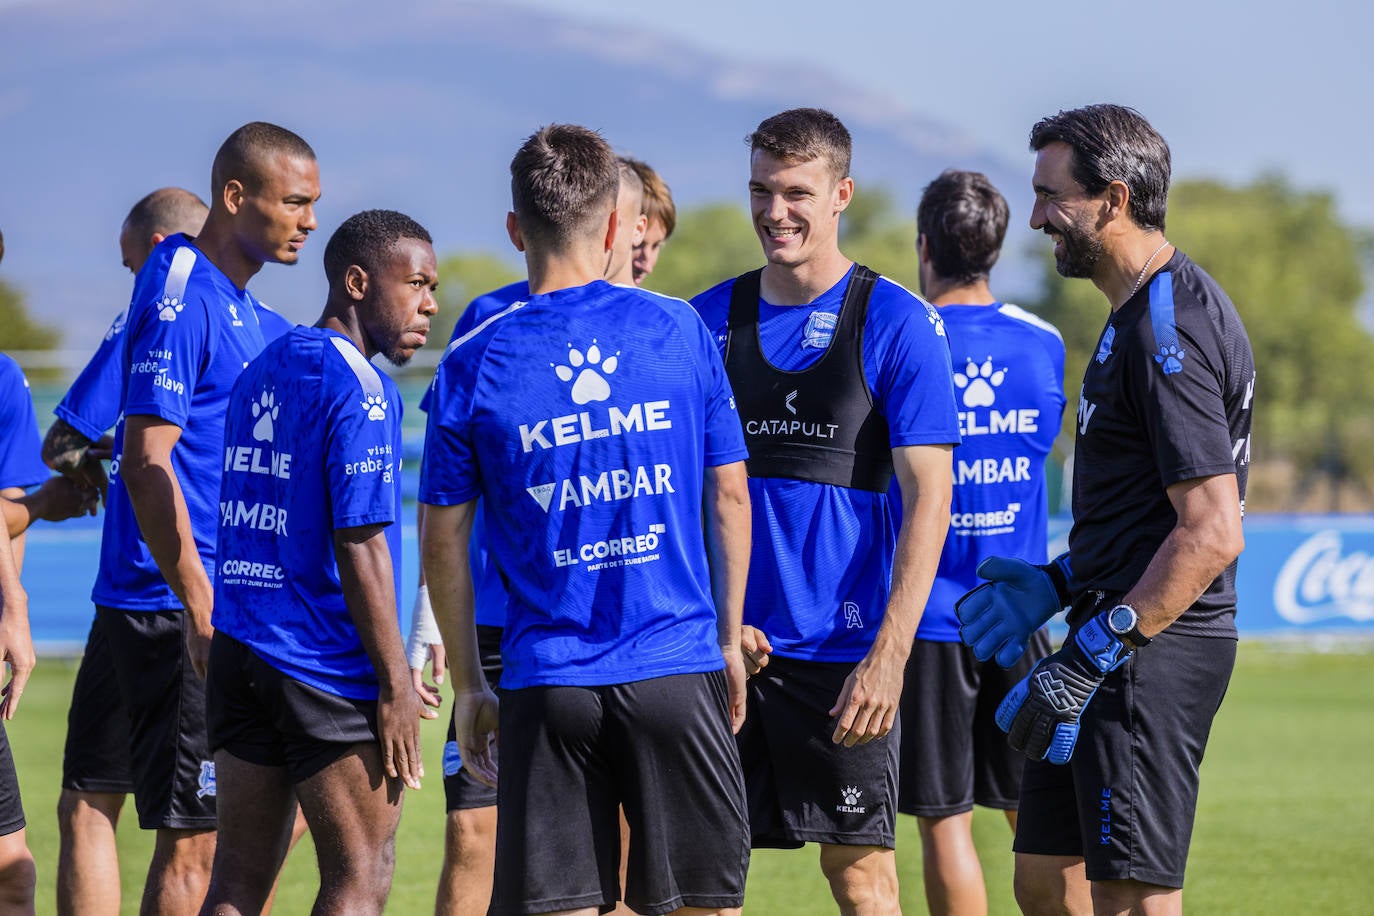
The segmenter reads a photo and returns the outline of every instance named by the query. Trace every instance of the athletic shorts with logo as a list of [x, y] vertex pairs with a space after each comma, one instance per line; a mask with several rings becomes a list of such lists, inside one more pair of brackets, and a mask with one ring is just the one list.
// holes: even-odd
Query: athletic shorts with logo
[[140, 828], [215, 829], [215, 768], [206, 739], [205, 686], [189, 662], [185, 646], [187, 616], [184, 610], [128, 611], [97, 605], [95, 613], [108, 641], [120, 697], [128, 713], [130, 769]]
[[964, 643], [916, 639], [907, 663], [901, 705], [900, 778], [898, 810], [904, 814], [928, 817], [942, 817], [971, 811], [974, 805], [1003, 810], [1016, 810], [1025, 756], [1011, 749], [1004, 733], [996, 724], [995, 712], [1002, 699], [1050, 650], [1050, 638], [1044, 628], [1032, 635], [1027, 650], [1009, 670], [991, 661], [980, 663]]
[[211, 750], [223, 750], [244, 761], [261, 766], [285, 768], [292, 784], [304, 782], [344, 755], [353, 745], [378, 743], [376, 701], [342, 697], [288, 677], [237, 640], [218, 629], [212, 641], [207, 689], [207, 719]]
[[808, 842], [842, 845], [867, 845], [894, 848], [898, 792], [898, 757], [901, 729], [900, 718], [887, 736], [847, 748], [831, 741], [837, 722], [829, 714], [855, 664], [805, 661], [773, 655], [764, 669], [749, 679], [746, 723], [737, 737], [746, 779], [753, 847], [796, 848]]
[[[447, 811], [490, 807], [497, 805], [497, 790], [480, 782], [463, 768], [456, 741], [456, 730], [451, 715], [443, 755], [444, 787]], [[481, 666], [489, 686], [499, 692], [499, 682], [502, 670], [500, 647], [502, 628], [478, 624], [476, 628]]]
[[658, 914], [684, 907], [729, 908], [742, 906], [749, 847], [743, 779], [729, 722], [726, 680], [723, 671], [669, 676], [600, 687], [538, 686], [504, 692], [500, 712], [501, 739], [497, 847], [492, 914], [517, 914], [609, 906], [618, 899], [620, 848], [618, 807], [623, 804], [631, 839], [624, 901], [638, 913]]
[[92, 622], [73, 688], [63, 759], [62, 788], [80, 792], [126, 794], [133, 792], [129, 761], [129, 726], [119, 687], [109, 643], [98, 616]]
[[1235, 661], [1236, 643], [1234, 638], [1179, 635], [1165, 630], [1105, 680], [1086, 709], [1073, 758], [1062, 766], [1028, 760], [1024, 770], [1014, 851], [1019, 853], [1085, 857], [1087, 878], [1092, 881], [1129, 879], [1181, 889], [1199, 791], [1199, 769], [1213, 720], [1226, 691]]

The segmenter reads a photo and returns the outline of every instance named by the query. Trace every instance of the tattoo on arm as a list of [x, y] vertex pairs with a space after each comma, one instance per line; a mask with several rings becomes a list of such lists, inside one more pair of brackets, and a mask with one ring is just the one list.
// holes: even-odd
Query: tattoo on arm
[[42, 447], [42, 459], [51, 469], [63, 473], [70, 473], [75, 471], [81, 463], [88, 448], [95, 443], [63, 420], [58, 417], [47, 432]]

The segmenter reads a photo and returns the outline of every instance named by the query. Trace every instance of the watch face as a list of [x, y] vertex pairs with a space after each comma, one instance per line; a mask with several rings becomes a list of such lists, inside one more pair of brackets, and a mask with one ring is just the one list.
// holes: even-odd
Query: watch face
[[1119, 635], [1127, 633], [1134, 629], [1138, 620], [1137, 612], [1128, 605], [1117, 605], [1108, 613], [1108, 623], [1113, 632]]

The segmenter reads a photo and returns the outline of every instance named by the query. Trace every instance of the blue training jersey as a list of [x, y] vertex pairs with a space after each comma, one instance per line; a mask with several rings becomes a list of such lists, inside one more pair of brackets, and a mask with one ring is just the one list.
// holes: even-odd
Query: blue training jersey
[[[117, 421], [122, 401], [123, 384], [128, 374], [121, 363], [125, 353], [123, 334], [127, 321], [127, 309], [117, 316], [90, 360], [78, 375], [54, 410], [54, 414], [92, 441], [98, 441]], [[270, 308], [255, 302], [261, 332], [265, 342], [271, 342], [295, 325]]]
[[[505, 585], [487, 547], [486, 519], [483, 505], [479, 502], [474, 518], [469, 544], [469, 561], [472, 572], [475, 595], [475, 620], [478, 625], [502, 627], [504, 623], [507, 594]], [[522, 280], [474, 298], [459, 317], [449, 340], [450, 344], [467, 333], [491, 316], [504, 310], [516, 301], [527, 301], [530, 295], [528, 281]], [[431, 388], [427, 388], [419, 404], [421, 411], [428, 413]]]
[[685, 301], [598, 281], [517, 302], [451, 345], [439, 367], [433, 388], [419, 498], [430, 505], [458, 505], [480, 497], [487, 506], [487, 546], [510, 589], [502, 643], [503, 687], [612, 684], [722, 668], [701, 520], [704, 468], [743, 460], [747, 454], [725, 371], [704, 326]]
[[114, 452], [101, 547], [101, 563], [92, 595], [95, 604], [127, 610], [157, 610], [179, 608], [181, 603], [161, 574], [142, 537], [119, 470], [124, 444], [124, 428], [128, 415], [151, 415], [181, 427], [182, 435], [172, 451], [172, 465], [186, 502], [196, 544], [208, 575], [213, 576], [225, 416], [235, 379], [264, 346], [254, 298], [236, 286], [184, 235], [174, 235], [158, 244], [137, 276], [125, 333], [123, 365], [127, 367], [121, 417], [116, 426]]
[[383, 523], [391, 557], [393, 596], [399, 594], [401, 574], [401, 401], [394, 381], [374, 368], [348, 337], [326, 329], [299, 327], [272, 344], [241, 373], [227, 408], [213, 623], [288, 676], [333, 694], [358, 699], [377, 699], [378, 679], [345, 601], [333, 540], [335, 530]]
[[43, 483], [51, 474], [41, 458], [42, 445], [28, 381], [18, 363], [7, 355], [0, 353], [0, 488], [27, 487]]
[[[1065, 399], [1063, 386], [1064, 344], [1056, 328], [1013, 304], [949, 305], [939, 309], [949, 339], [962, 442], [953, 453], [953, 492], [951, 521], [936, 576], [917, 634], [919, 639], [959, 643], [959, 623], [952, 608], [957, 599], [981, 581], [974, 571], [984, 558], [995, 555], [1021, 558], [1036, 564], [1046, 562], [1048, 513], [1045, 463], [1060, 428]], [[900, 521], [901, 497], [895, 479], [891, 490], [894, 524]]]
[[[751, 477], [753, 546], [745, 604], [744, 622], [765, 631], [777, 655], [826, 662], [856, 662], [866, 654], [883, 619], [889, 594], [895, 538], [886, 494], [794, 479]], [[955, 443], [959, 441], [948, 350], [941, 321], [934, 309], [893, 281], [879, 277], [869, 302], [863, 333], [863, 367], [870, 394], [888, 424], [891, 447]], [[760, 300], [758, 333], [764, 356], [779, 369], [796, 372], [814, 364], [831, 344], [849, 274], [807, 306], [776, 306]], [[728, 280], [692, 299], [722, 350], [726, 342], [733, 280]]]

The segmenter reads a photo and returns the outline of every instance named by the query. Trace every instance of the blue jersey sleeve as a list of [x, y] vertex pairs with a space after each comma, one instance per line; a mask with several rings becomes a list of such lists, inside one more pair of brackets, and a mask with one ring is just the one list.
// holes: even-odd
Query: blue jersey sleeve
[[0, 355], [0, 488], [27, 487], [41, 483], [51, 475], [41, 459], [41, 447], [36, 416], [27, 380], [18, 364], [8, 356]]
[[91, 441], [98, 441], [104, 433], [113, 427], [118, 417], [125, 374], [123, 370], [124, 334], [128, 314], [127, 309], [117, 316], [97, 349], [54, 410], [54, 414]]
[[458, 505], [477, 498], [480, 494], [480, 480], [471, 435], [472, 386], [476, 382], [472, 363], [478, 361], [480, 344], [470, 341], [450, 351], [439, 365], [430, 393], [430, 402], [418, 497], [419, 501], [433, 505]]
[[869, 381], [889, 427], [891, 447], [936, 444], [959, 444], [960, 438], [948, 343], [942, 321], [933, 307], [883, 277], [874, 291], [866, 324], [865, 352]]
[[706, 397], [705, 412], [705, 441], [704, 464], [709, 468], [747, 459], [748, 453], [732, 390], [720, 355], [705, 324], [694, 314], [691, 318], [688, 336], [695, 344]]
[[140, 271], [130, 311], [127, 350], [129, 360], [124, 407], [125, 415], [152, 415], [186, 428], [197, 379], [208, 352], [211, 324], [208, 306], [200, 296], [187, 300], [186, 288], [196, 253], [188, 246], [177, 249], [168, 270]]
[[[327, 385], [325, 389], [339, 393], [330, 406], [324, 454], [325, 475], [328, 483], [333, 525], [336, 529], [395, 522], [393, 491], [399, 455], [393, 453], [393, 442], [398, 441], [402, 410], [400, 398], [395, 386], [377, 372], [369, 376], [359, 372], [355, 383], [353, 369], [336, 357], [342, 349], [335, 338], [330, 338], [334, 346], [326, 349], [330, 372], [346, 376], [339, 384]], [[353, 347], [346, 341], [342, 346]]]

